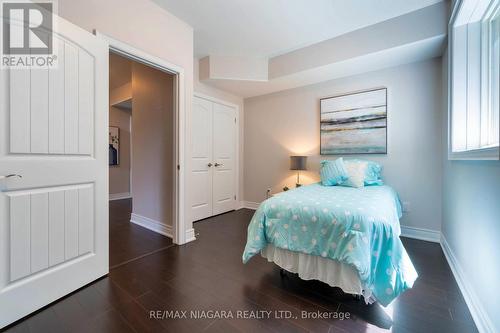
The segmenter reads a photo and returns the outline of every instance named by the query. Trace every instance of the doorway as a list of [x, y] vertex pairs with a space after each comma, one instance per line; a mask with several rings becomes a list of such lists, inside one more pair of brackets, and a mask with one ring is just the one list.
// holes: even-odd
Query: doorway
[[174, 184], [174, 75], [111, 52], [109, 58], [109, 105], [109, 189], [110, 201], [109, 220], [110, 252], [110, 267], [112, 268], [166, 248], [172, 245], [172, 239]]
[[[143, 224], [149, 228], [159, 233], [170, 235], [174, 244], [180, 245], [196, 240], [195, 233], [193, 228], [186, 228], [185, 209], [185, 171], [187, 168], [185, 161], [185, 125], [186, 121], [185, 110], [185, 76], [183, 68], [171, 63], [167, 62], [162, 59], [148, 54], [136, 48], [97, 31], [95, 31], [95, 35], [101, 39], [105, 40], [109, 46], [109, 52], [118, 55], [135, 62], [170, 75], [173, 77], [173, 144], [172, 174], [173, 188], [171, 212], [172, 218], [172, 224], [170, 229], [162, 230], [160, 226], [153, 221], [146, 219], [142, 220]], [[133, 180], [130, 185], [132, 195], [134, 192]], [[134, 174], [132, 165], [131, 175]], [[132, 133], [135, 133], [132, 127]]]

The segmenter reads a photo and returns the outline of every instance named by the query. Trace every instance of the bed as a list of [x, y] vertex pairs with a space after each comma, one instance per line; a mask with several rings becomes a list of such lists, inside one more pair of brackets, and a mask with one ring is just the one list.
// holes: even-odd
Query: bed
[[257, 253], [284, 269], [297, 274], [304, 279], [316, 279], [335, 287], [340, 287], [345, 292], [363, 296], [367, 303], [378, 302], [385, 307], [399, 295], [412, 286], [418, 275], [400, 239], [400, 228], [401, 206], [396, 192], [389, 186], [368, 186], [361, 188], [356, 188], [337, 186], [326, 186], [316, 183], [281, 193], [263, 202], [256, 211], [248, 227], [247, 243], [242, 257], [244, 264]]

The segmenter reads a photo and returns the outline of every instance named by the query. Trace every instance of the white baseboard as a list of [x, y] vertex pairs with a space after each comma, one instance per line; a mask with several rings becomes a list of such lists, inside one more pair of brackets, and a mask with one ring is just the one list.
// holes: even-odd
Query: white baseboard
[[477, 328], [480, 333], [494, 332], [494, 327], [487, 313], [481, 304], [480, 299], [475, 292], [468, 280], [461, 266], [450, 247], [443, 234], [441, 237], [441, 246], [450, 267], [468, 307], [473, 318]]
[[172, 227], [155, 220], [136, 214], [132, 213], [130, 222], [141, 226], [152, 231], [159, 233], [166, 236], [170, 238], [172, 238]]
[[[151, 219], [138, 214], [132, 213], [130, 222], [141, 226], [145, 228], [158, 233], [166, 236], [170, 238], [173, 238], [172, 226], [167, 225], [156, 220]], [[186, 243], [191, 242], [196, 240], [195, 230], [193, 228], [186, 230]]]
[[192, 227], [191, 229], [186, 230], [186, 243], [188, 243], [196, 240], [196, 236], [195, 231]]
[[242, 201], [241, 203], [241, 207], [243, 208], [255, 210], [259, 207], [260, 203], [256, 202], [246, 201]]
[[407, 226], [401, 225], [401, 236], [409, 238], [439, 243], [441, 239], [441, 232], [439, 231], [427, 229], [411, 227]]
[[109, 194], [109, 201], [119, 200], [132, 198], [132, 196], [130, 192], [126, 192], [122, 193], [117, 193]]

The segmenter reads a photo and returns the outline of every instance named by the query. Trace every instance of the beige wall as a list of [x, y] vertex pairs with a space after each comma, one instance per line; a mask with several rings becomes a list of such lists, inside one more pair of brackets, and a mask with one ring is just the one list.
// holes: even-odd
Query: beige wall
[[173, 151], [174, 143], [174, 131], [173, 94], [174, 80], [173, 76], [147, 66], [137, 63], [133, 63], [132, 68], [132, 150], [132, 165], [133, 213], [156, 221], [166, 225], [172, 225], [173, 174], [174, 155]]
[[296, 154], [309, 155], [308, 166], [310, 170], [302, 178], [304, 183], [310, 183], [318, 180], [319, 161], [323, 159], [332, 159], [336, 156], [319, 156], [319, 98], [377, 87], [388, 87], [388, 155], [360, 155], [360, 157], [377, 161], [384, 166], [384, 180], [399, 192], [401, 199], [411, 204], [411, 211], [404, 216], [401, 222], [404, 225], [435, 230], [440, 230], [441, 222], [441, 183], [442, 179], [441, 164], [442, 147], [441, 126], [441, 103], [442, 99], [441, 78], [441, 57], [426, 61], [359, 75], [245, 100], [244, 195], [246, 201], [259, 202], [265, 199], [267, 187], [272, 188], [273, 192], [280, 191], [283, 185], [294, 186], [296, 174], [289, 170], [289, 155]]
[[121, 56], [114, 53], [109, 53], [109, 88], [111, 92], [123, 86], [131, 83], [132, 61], [127, 58]]
[[131, 134], [130, 132], [132, 111], [112, 106], [114, 103], [123, 101], [132, 97], [131, 85], [132, 77], [132, 62], [128, 59], [111, 53], [109, 57], [109, 72], [110, 70], [109, 83], [110, 93], [109, 126], [120, 127], [120, 148], [119, 155], [120, 157], [119, 166], [109, 166], [109, 193], [125, 195], [131, 193], [130, 184], [130, 178], [131, 158], [130, 154], [131, 144]]
[[[197, 93], [237, 105], [239, 108], [239, 180], [238, 178], [239, 186], [239, 193], [237, 193], [237, 201], [243, 201], [244, 173], [244, 105], [243, 98], [226, 92], [200, 82], [199, 77], [199, 63], [198, 59], [194, 59], [194, 91]], [[196, 187], [196, 184], [191, 184], [195, 187]]]
[[131, 135], [130, 131], [131, 111], [114, 107], [111, 106], [109, 112], [109, 126], [119, 127], [120, 142], [119, 157], [119, 166], [109, 166], [109, 194], [125, 194], [130, 193], [130, 153]]
[[[185, 86], [185, 104], [186, 128], [190, 129], [193, 88], [193, 31], [192, 27], [149, 0], [127, 0], [125, 6], [122, 0], [58, 0], [59, 15], [73, 23], [91, 32], [95, 29], [103, 33], [128, 44], [147, 53], [184, 68], [185, 74], [184, 82]], [[184, 175], [189, 175], [190, 137], [189, 130], [185, 137], [185, 152], [187, 169]], [[189, 203], [187, 199], [185, 203], [186, 219], [186, 229], [191, 229], [192, 225], [189, 213]], [[186, 183], [185, 196], [189, 199], [189, 179], [185, 178]]]

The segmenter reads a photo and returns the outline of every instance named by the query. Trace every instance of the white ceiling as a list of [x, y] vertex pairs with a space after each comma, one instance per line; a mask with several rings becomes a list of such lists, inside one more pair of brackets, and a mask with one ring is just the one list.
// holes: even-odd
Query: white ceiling
[[272, 57], [328, 39], [364, 27], [381, 22], [442, 1], [443, 0], [153, 0], [158, 4], [194, 27], [194, 50], [197, 58], [209, 55], [241, 56], [250, 57]]

